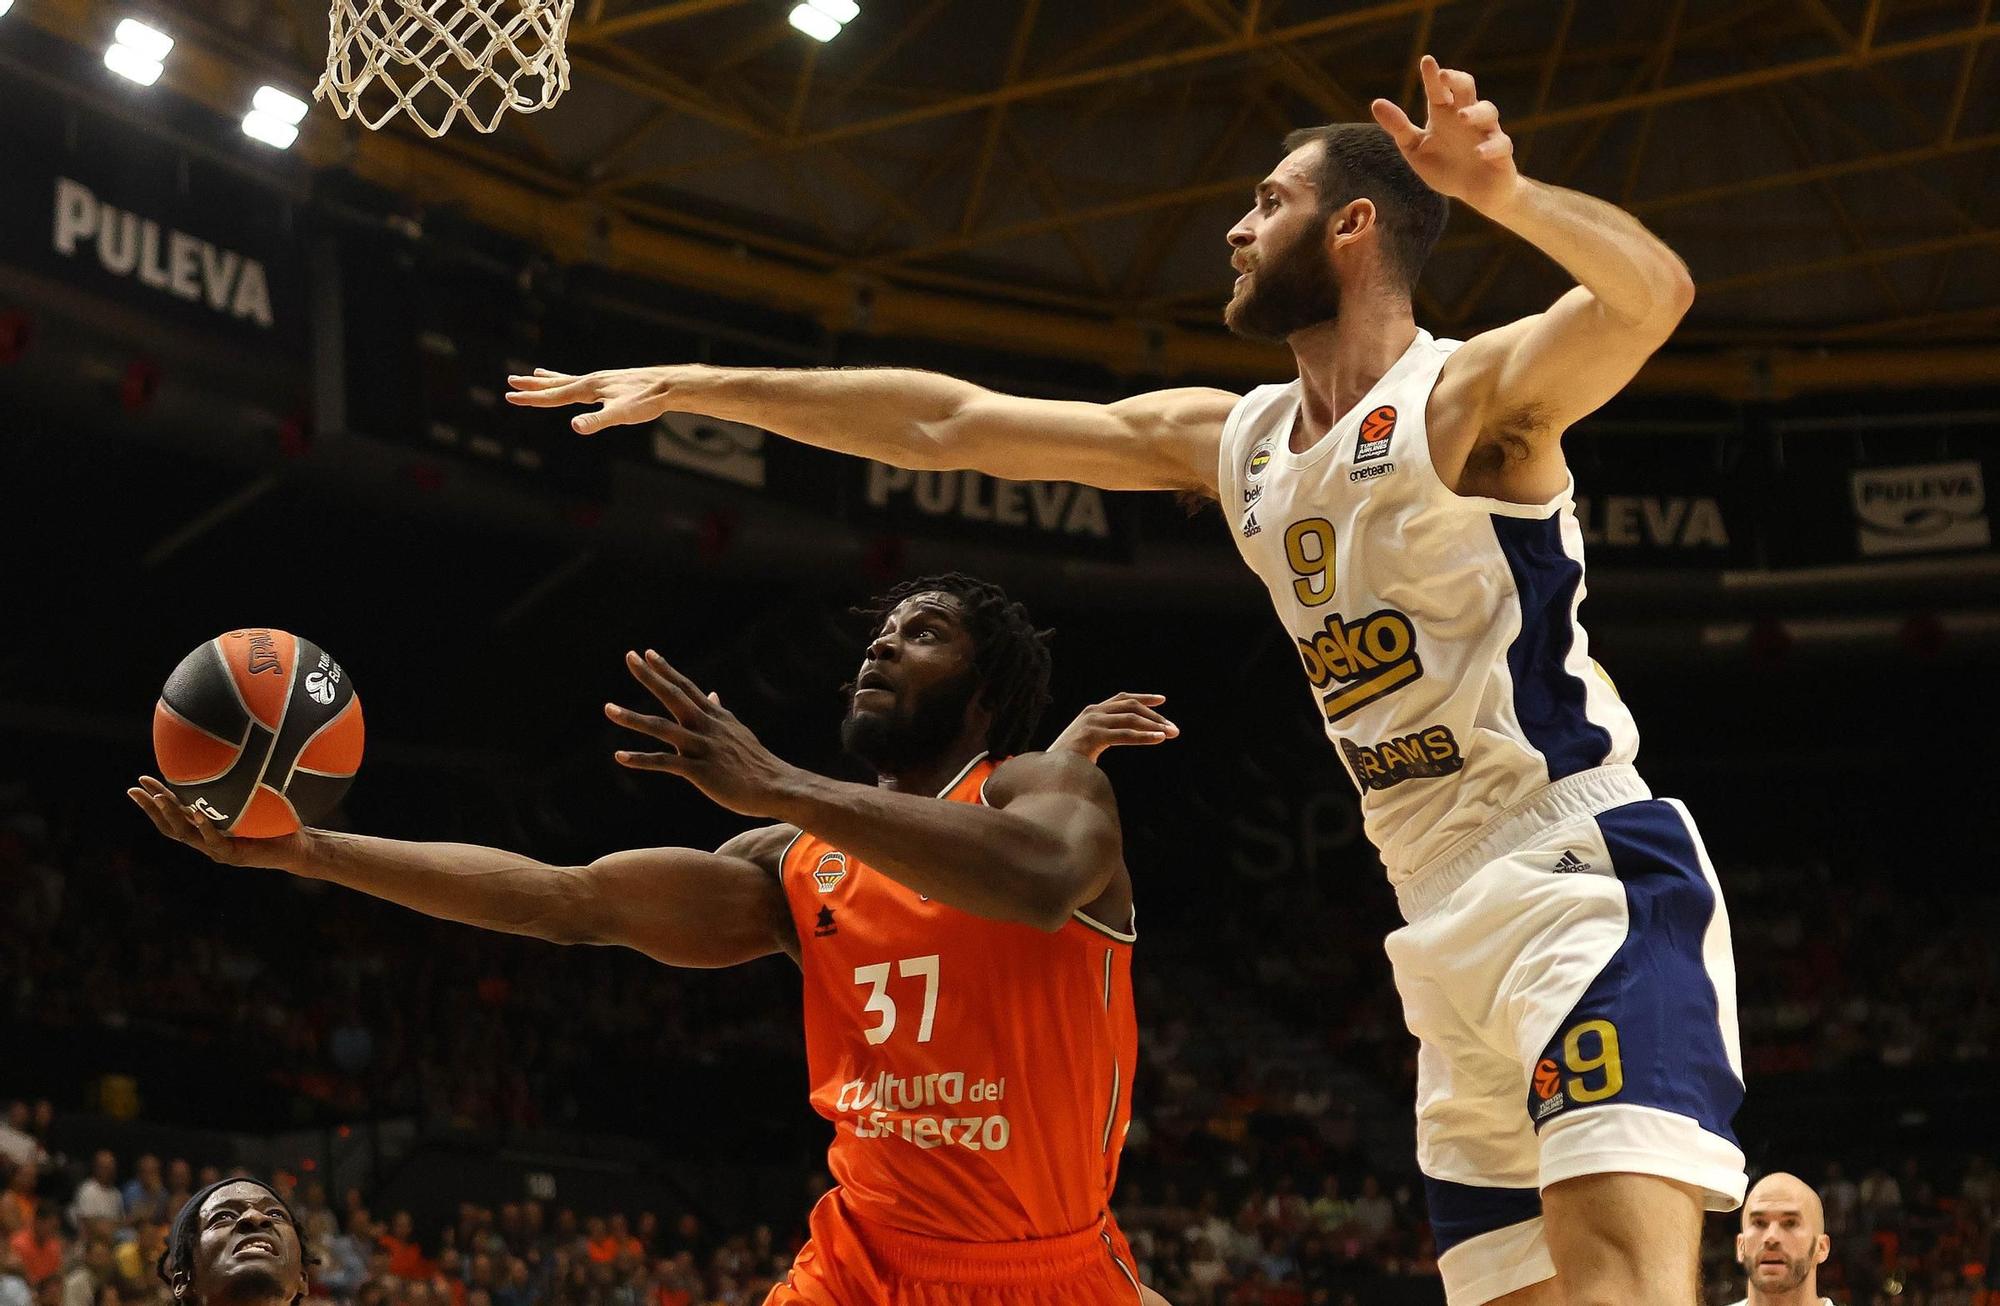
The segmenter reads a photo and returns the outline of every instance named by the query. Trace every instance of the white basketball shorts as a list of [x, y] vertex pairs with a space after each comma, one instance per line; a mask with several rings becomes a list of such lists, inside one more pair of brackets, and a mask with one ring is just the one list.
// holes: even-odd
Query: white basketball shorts
[[1730, 1127], [1743, 1094], [1729, 925], [1719, 885], [1692, 820], [1679, 802], [1649, 798], [1635, 774], [1620, 766], [1571, 776], [1487, 828], [1471, 848], [1422, 871], [1398, 889], [1407, 922], [1386, 944], [1410, 1030], [1418, 1037], [1417, 1148], [1449, 1306], [1475, 1306], [1555, 1275], [1542, 1228], [1540, 1190], [1568, 1178], [1618, 1172], [1659, 1175], [1702, 1189], [1710, 1210], [1733, 1210], [1745, 1196], [1745, 1160]]

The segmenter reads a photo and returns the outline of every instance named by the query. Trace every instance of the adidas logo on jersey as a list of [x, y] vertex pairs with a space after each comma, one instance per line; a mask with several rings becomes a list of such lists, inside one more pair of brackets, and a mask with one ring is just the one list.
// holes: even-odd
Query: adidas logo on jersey
[[1261, 530], [1261, 526], [1257, 521], [1254, 509], [1246, 515], [1242, 527], [1242, 534], [1245, 539], [1250, 538], [1258, 534]]
[[1578, 858], [1571, 850], [1565, 849], [1552, 868], [1555, 873], [1585, 873], [1592, 870], [1591, 864]]

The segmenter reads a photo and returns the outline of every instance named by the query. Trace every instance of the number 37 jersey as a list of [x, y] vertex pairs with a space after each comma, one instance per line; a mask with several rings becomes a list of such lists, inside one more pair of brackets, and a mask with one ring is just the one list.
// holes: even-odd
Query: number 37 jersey
[[1301, 400], [1300, 384], [1260, 387], [1239, 401], [1223, 429], [1218, 476], [1225, 517], [1243, 558], [1264, 582], [1312, 690], [1315, 708], [1360, 792], [1366, 829], [1395, 883], [1477, 838], [1490, 823], [1553, 783], [1604, 766], [1629, 766], [1637, 752], [1637, 727], [1602, 670], [1592, 660], [1576, 612], [1584, 596], [1582, 537], [1573, 509], [1573, 485], [1544, 505], [1523, 505], [1459, 495], [1442, 482], [1431, 461], [1425, 415], [1430, 393], [1456, 343], [1418, 331], [1413, 343], [1365, 397], [1304, 454], [1289, 447]]
[[[1130, 980], [1130, 934], [1078, 914], [1056, 931], [984, 919], [925, 898], [808, 832], [796, 838], [782, 860], [782, 882], [800, 944], [812, 1106], [836, 1127], [828, 1165], [854, 1211], [878, 1223], [927, 1237], [995, 1243], [1073, 1233], [1104, 1222], [1127, 1125], [1138, 1038]], [[976, 804], [995, 763], [978, 759], [939, 797]]]

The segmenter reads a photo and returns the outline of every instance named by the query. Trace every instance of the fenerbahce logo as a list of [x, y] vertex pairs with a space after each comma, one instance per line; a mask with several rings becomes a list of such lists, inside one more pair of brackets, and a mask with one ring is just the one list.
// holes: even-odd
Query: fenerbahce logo
[[1424, 674], [1416, 650], [1413, 624], [1404, 613], [1386, 608], [1350, 622], [1337, 613], [1327, 616], [1322, 631], [1297, 641], [1307, 676], [1320, 695], [1327, 722], [1336, 722], [1419, 678]]

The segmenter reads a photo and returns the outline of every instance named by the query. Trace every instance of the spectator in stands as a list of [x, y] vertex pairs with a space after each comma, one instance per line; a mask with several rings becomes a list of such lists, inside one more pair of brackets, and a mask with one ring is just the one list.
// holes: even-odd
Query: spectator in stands
[[15, 1100], [8, 1103], [4, 1115], [0, 1117], [0, 1159], [16, 1167], [46, 1164], [48, 1157], [36, 1135], [29, 1132], [31, 1116], [27, 1102]]
[[1320, 1193], [1309, 1207], [1313, 1225], [1323, 1234], [1335, 1234], [1344, 1229], [1353, 1219], [1353, 1204], [1341, 1196], [1339, 1177], [1329, 1172], [1322, 1180]]
[[[0, 1234], [9, 1237], [32, 1226], [39, 1201], [40, 1168], [35, 1161], [16, 1164], [8, 1176], [4, 1190], [0, 1190]], [[39, 1281], [30, 1275], [29, 1282], [33, 1286]]]
[[101, 1238], [91, 1238], [86, 1246], [83, 1256], [75, 1260], [64, 1279], [63, 1306], [97, 1306], [103, 1290], [108, 1286], [115, 1286], [111, 1243]]
[[367, 1207], [355, 1207], [349, 1211], [345, 1230], [326, 1243], [325, 1259], [318, 1276], [322, 1283], [336, 1298], [344, 1301], [352, 1299], [369, 1277], [371, 1256], [377, 1245], [377, 1232]]
[[69, 1209], [72, 1223], [80, 1229], [86, 1220], [107, 1220], [114, 1224], [122, 1221], [125, 1215], [123, 1198], [117, 1183], [117, 1163], [115, 1155], [110, 1150], [100, 1149], [94, 1154], [91, 1174], [77, 1188]]
[[433, 1271], [415, 1237], [413, 1216], [406, 1210], [398, 1210], [392, 1218], [390, 1232], [378, 1236], [378, 1243], [389, 1256], [388, 1272], [396, 1278], [412, 1282], [428, 1280]]
[[1837, 1161], [1828, 1163], [1819, 1192], [1825, 1215], [1825, 1230], [1830, 1237], [1840, 1237], [1856, 1231], [1859, 1207], [1859, 1191], [1854, 1182], [1846, 1178], [1842, 1167]]
[[30, 1223], [13, 1234], [10, 1241], [12, 1249], [19, 1259], [25, 1279], [36, 1287], [36, 1294], [41, 1295], [43, 1281], [58, 1276], [64, 1262], [67, 1246], [61, 1235], [60, 1218], [52, 1202], [43, 1202], [33, 1212]]
[[1395, 1214], [1394, 1203], [1382, 1192], [1380, 1182], [1373, 1174], [1364, 1177], [1361, 1192], [1354, 1202], [1352, 1223], [1355, 1233], [1365, 1248], [1373, 1248], [1379, 1245], [1394, 1224]]
[[11, 1247], [11, 1239], [6, 1242], [0, 1242], [0, 1306], [32, 1306], [34, 1291], [24, 1273], [19, 1254]]
[[167, 1176], [168, 1197], [166, 1219], [172, 1221], [192, 1195], [193, 1183], [191, 1167], [185, 1159], [176, 1158], [169, 1164]]
[[139, 1156], [134, 1175], [124, 1186], [121, 1194], [126, 1218], [138, 1222], [166, 1222], [175, 1213], [167, 1208], [169, 1193], [162, 1176], [159, 1158], [149, 1153]]
[[1858, 1187], [1859, 1209], [1865, 1229], [1872, 1230], [1895, 1222], [1900, 1218], [1903, 1207], [1903, 1194], [1897, 1179], [1884, 1168], [1876, 1167], [1863, 1177]]
[[1833, 1306], [1818, 1294], [1818, 1269], [1828, 1258], [1830, 1247], [1821, 1200], [1808, 1185], [1789, 1173], [1775, 1172], [1760, 1179], [1744, 1200], [1735, 1256], [1748, 1277], [1746, 1297], [1736, 1306]]

